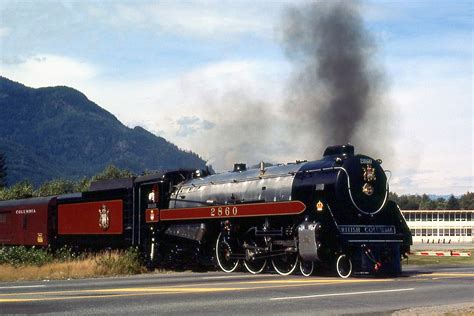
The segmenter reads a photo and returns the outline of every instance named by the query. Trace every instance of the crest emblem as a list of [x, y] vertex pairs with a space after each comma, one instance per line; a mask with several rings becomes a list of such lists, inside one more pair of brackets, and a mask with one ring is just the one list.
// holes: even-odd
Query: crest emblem
[[376, 180], [375, 171], [371, 164], [368, 164], [366, 168], [362, 168], [364, 172], [363, 175], [364, 181], [367, 182], [372, 182]]
[[101, 208], [100, 210], [99, 208], [99, 227], [103, 229], [104, 231], [108, 229], [110, 224], [109, 213], [110, 212], [107, 208], [105, 204], [103, 204]]
[[318, 201], [316, 205], [316, 208], [318, 212], [323, 211], [323, 207], [324, 207], [323, 203], [320, 201]]
[[365, 167], [366, 168], [362, 167], [363, 171], [363, 178], [365, 183], [362, 188], [362, 192], [366, 195], [369, 196], [373, 195], [374, 191], [374, 186], [370, 183], [376, 181], [375, 169], [374, 169], [370, 163]]

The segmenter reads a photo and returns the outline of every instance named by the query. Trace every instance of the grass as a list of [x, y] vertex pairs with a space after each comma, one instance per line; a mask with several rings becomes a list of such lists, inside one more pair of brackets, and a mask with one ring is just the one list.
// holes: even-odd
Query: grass
[[405, 265], [462, 265], [474, 265], [474, 256], [466, 257], [462, 257], [450, 256], [448, 257], [428, 256], [410, 255], [408, 259], [408, 264], [406, 259], [401, 262]]
[[138, 251], [132, 248], [127, 250], [104, 251], [99, 253], [89, 254], [85, 254], [78, 257], [56, 258], [40, 264], [29, 263], [23, 264], [18, 264], [18, 262], [0, 264], [0, 281], [42, 280], [48, 280], [71, 279], [108, 276], [126, 275], [144, 273], [146, 270], [142, 263]]
[[92, 277], [97, 276], [95, 261], [92, 258], [68, 262], [58, 262], [48, 263], [41, 266], [15, 266], [8, 264], [0, 265], [0, 281], [11, 281], [34, 280], [44, 280], [80, 278]]

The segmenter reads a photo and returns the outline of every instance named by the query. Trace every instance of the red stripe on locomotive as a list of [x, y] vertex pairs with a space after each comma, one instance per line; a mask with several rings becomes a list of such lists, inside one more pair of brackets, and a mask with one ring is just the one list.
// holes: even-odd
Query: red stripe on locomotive
[[260, 203], [244, 204], [238, 204], [190, 208], [168, 209], [160, 210], [160, 221], [166, 221], [179, 220], [225, 218], [236, 217], [270, 216], [287, 215], [294, 215], [302, 213], [306, 208], [305, 204], [299, 201], [285, 201], [283, 202]]
[[102, 235], [115, 234], [121, 234], [123, 231], [123, 204], [122, 200], [109, 200], [103, 201], [82, 203], [64, 204], [58, 206], [58, 234], [61, 235], [88, 234], [98, 234]]

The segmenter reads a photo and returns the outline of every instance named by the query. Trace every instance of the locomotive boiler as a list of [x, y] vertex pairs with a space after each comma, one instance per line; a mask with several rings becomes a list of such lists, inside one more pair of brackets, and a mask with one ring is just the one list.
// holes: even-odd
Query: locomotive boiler
[[[364, 155], [355, 155], [353, 145], [327, 147], [321, 160], [265, 167], [263, 162], [259, 168], [247, 170], [245, 164], [236, 164], [232, 172], [201, 177], [199, 173], [173, 187], [166, 199], [166, 208], [147, 208], [147, 221], [151, 223], [152, 239], [150, 257], [154, 261], [158, 252], [170, 254], [189, 253], [192, 247], [196, 259], [213, 258], [221, 270], [232, 273], [241, 265], [252, 274], [263, 272], [269, 264], [280, 275], [289, 275], [298, 268], [304, 276], [311, 275], [315, 266], [334, 268], [339, 276], [345, 278], [354, 273], [365, 274], [378, 273], [396, 275], [401, 273], [401, 257], [408, 252], [412, 242], [409, 229], [397, 205], [388, 199], [388, 179], [380, 161]], [[154, 219], [150, 220], [151, 213]]]

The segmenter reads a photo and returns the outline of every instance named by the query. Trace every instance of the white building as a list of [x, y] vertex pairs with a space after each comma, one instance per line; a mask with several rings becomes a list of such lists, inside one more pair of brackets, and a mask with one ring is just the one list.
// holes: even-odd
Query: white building
[[414, 243], [470, 243], [474, 243], [474, 237], [473, 233], [474, 227], [474, 210], [402, 210], [402, 213], [412, 233]]

